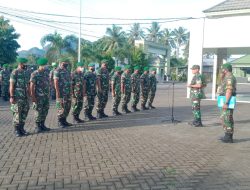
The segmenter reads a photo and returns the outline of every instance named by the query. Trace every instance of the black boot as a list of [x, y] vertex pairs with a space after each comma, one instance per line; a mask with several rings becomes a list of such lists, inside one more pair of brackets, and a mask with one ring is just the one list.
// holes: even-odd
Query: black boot
[[72, 124], [67, 122], [66, 118], [63, 118], [64, 125], [68, 126], [66, 127], [73, 126]]
[[96, 118], [99, 119], [103, 118], [103, 117], [100, 110], [99, 111], [98, 109]]
[[113, 109], [113, 113], [112, 111], [113, 116], [118, 116], [117, 111], [116, 109]]
[[138, 109], [135, 105], [135, 111], [137, 112], [141, 110], [139, 109]]
[[229, 133], [226, 132], [224, 138], [223, 136], [220, 140], [225, 143], [233, 143], [233, 134]]
[[196, 119], [198, 120], [194, 123], [194, 127], [203, 127], [201, 120], [201, 117], [200, 119]]
[[148, 107], [150, 109], [155, 109], [154, 105], [153, 107], [152, 104], [149, 104]]
[[45, 121], [42, 121], [41, 123], [41, 127], [43, 131], [50, 131], [51, 129], [46, 126], [45, 125]]
[[24, 123], [20, 124], [20, 132], [21, 132], [23, 136], [28, 136], [30, 134], [28, 132], [24, 130]]
[[141, 108], [141, 110], [148, 110], [150, 108], [148, 108], [144, 105], [142, 103]]
[[67, 127], [63, 121], [63, 118], [58, 118], [58, 127], [62, 128], [66, 128]]
[[73, 115], [74, 124], [75, 123], [79, 123], [77, 124], [82, 123], [85, 121], [83, 119], [82, 121], [79, 117], [79, 115]]
[[102, 111], [101, 109], [101, 113], [103, 118], [107, 118], [109, 116], [105, 114], [103, 109]]
[[128, 111], [127, 104], [125, 107], [126, 113], [131, 113], [131, 111], [129, 109]]
[[90, 120], [96, 120], [96, 117], [93, 116], [92, 113], [89, 113], [89, 116]]
[[131, 107], [131, 111], [134, 112], [136, 112], [136, 108], [135, 105], [132, 105]]
[[194, 121], [188, 122], [189, 125], [194, 126], [196, 126], [194, 125], [198, 122], [196, 120], [192, 120]]
[[123, 113], [127, 113], [125, 109], [125, 104], [124, 106], [123, 104], [121, 109]]
[[120, 113], [117, 109], [116, 112], [117, 115], [122, 115], [122, 113]]
[[23, 136], [20, 130], [20, 125], [16, 124], [14, 126], [15, 132], [15, 136], [18, 137], [22, 137]]
[[35, 131], [36, 133], [40, 133], [44, 131], [43, 130], [41, 126], [41, 122], [36, 122], [36, 126]]
[[91, 120], [90, 116], [88, 112], [88, 110], [85, 110], [84, 114], [85, 118], [85, 121], [90, 121]]

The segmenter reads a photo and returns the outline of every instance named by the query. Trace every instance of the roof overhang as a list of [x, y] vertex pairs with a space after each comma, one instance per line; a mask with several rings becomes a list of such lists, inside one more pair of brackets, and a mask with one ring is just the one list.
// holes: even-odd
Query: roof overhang
[[226, 49], [227, 55], [245, 55], [250, 54], [250, 47], [213, 47], [205, 48], [204, 46], [203, 50], [203, 54], [209, 53], [213, 54], [217, 54], [218, 50], [221, 49]]
[[209, 18], [220, 18], [227, 17], [242, 16], [250, 15], [250, 9], [241, 9], [237, 10], [231, 10], [227, 11], [211, 12], [205, 12], [206, 17]]

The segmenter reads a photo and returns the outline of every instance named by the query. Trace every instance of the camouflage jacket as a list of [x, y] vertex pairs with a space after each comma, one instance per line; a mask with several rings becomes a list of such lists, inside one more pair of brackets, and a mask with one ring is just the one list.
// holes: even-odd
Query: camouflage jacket
[[74, 72], [73, 71], [71, 75], [72, 79], [72, 88], [73, 92], [72, 93], [74, 97], [79, 98], [83, 98], [83, 88], [84, 80], [84, 76], [83, 72], [79, 72], [75, 71]]
[[131, 76], [131, 82], [132, 92], [140, 92], [140, 75], [138, 74], [133, 73]]
[[144, 91], [149, 90], [150, 81], [149, 80], [149, 76], [150, 75], [146, 74], [143, 73], [140, 78], [141, 82], [141, 87], [142, 91]]
[[10, 76], [10, 82], [13, 82], [14, 84], [14, 95], [15, 99], [27, 99], [28, 97], [28, 92], [29, 82], [28, 75], [27, 75], [25, 70], [22, 70], [18, 68], [14, 70], [13, 70]]
[[105, 70], [101, 68], [100, 68], [97, 73], [97, 78], [100, 80], [101, 88], [103, 91], [108, 91], [109, 89], [109, 74], [107, 69]]
[[114, 73], [111, 79], [113, 86], [114, 84], [115, 93], [117, 94], [121, 94], [121, 75], [116, 73]]
[[54, 70], [54, 74], [53, 78], [58, 80], [59, 90], [59, 94], [60, 98], [66, 97], [70, 97], [71, 95], [71, 76], [69, 71], [64, 69], [60, 67]]
[[204, 88], [206, 85], [206, 81], [204, 76], [198, 73], [194, 75], [191, 81], [191, 85], [201, 84], [202, 86], [202, 88], [191, 88], [190, 93], [190, 97], [192, 98], [196, 98], [201, 99], [205, 98], [204, 89]]
[[31, 75], [30, 80], [30, 82], [34, 83], [35, 87], [35, 97], [45, 97], [49, 98], [50, 86], [49, 76], [48, 72], [44, 71], [35, 70]]
[[131, 75], [124, 72], [121, 76], [121, 84], [123, 84], [125, 89], [125, 93], [131, 93]]
[[97, 78], [95, 73], [88, 71], [84, 74], [84, 79], [86, 82], [86, 92], [87, 96], [95, 96], [96, 94], [96, 82]]
[[154, 74], [150, 74], [149, 77], [149, 83], [150, 83], [149, 87], [152, 92], [155, 92], [157, 87], [157, 83], [156, 76]]
[[220, 95], [224, 95], [225, 97], [226, 91], [227, 89], [231, 89], [232, 91], [232, 96], [235, 96], [236, 94], [236, 86], [237, 82], [235, 77], [234, 77], [232, 73], [231, 73], [227, 75], [226, 75], [223, 80], [221, 86], [221, 91], [222, 91]]
[[1, 71], [0, 72], [0, 79], [1, 83], [0, 84], [4, 86], [8, 86], [9, 84], [10, 76], [10, 72], [7, 70], [3, 70]]

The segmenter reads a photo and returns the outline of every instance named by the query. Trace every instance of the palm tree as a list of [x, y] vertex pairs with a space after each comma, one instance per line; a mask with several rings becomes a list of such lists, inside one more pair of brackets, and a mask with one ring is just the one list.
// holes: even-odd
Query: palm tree
[[144, 32], [140, 26], [140, 24], [138, 23], [134, 23], [130, 29], [129, 32], [128, 36], [129, 40], [129, 43], [133, 45], [134, 45], [134, 41], [137, 40], [143, 39], [144, 37]]
[[149, 41], [158, 42], [159, 42], [159, 40], [162, 36], [162, 31], [160, 30], [160, 26], [158, 22], [152, 22], [152, 23], [151, 27], [147, 29], [148, 31], [147, 38]]
[[177, 28], [179, 29], [174, 29], [174, 31], [172, 33], [173, 37], [174, 36], [173, 38], [176, 46], [176, 50], [175, 55], [178, 59], [179, 58], [179, 54], [180, 48], [181, 46], [186, 45], [189, 40], [189, 32], [187, 32], [187, 30], [185, 28], [181, 27]]

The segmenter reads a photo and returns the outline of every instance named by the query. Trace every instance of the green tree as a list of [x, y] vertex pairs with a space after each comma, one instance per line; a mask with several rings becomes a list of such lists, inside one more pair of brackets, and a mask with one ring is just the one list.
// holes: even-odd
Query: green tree
[[175, 44], [176, 47], [174, 48], [176, 49], [175, 54], [176, 57], [179, 58], [180, 52], [180, 50], [181, 46], [186, 45], [189, 40], [189, 33], [185, 28], [181, 27], [177, 28], [179, 29], [174, 29], [172, 32], [173, 37]]
[[131, 61], [131, 66], [133, 67], [138, 66], [140, 67], [140, 71], [142, 71], [144, 67], [149, 65], [149, 60], [146, 55], [141, 48], [135, 48], [132, 54]]
[[133, 45], [134, 45], [134, 41], [137, 40], [143, 39], [145, 35], [144, 36], [144, 32], [140, 26], [140, 24], [138, 23], [134, 23], [131, 27], [128, 34], [129, 43]]
[[7, 64], [9, 64], [15, 62], [17, 55], [17, 50], [20, 46], [16, 40], [19, 38], [19, 34], [16, 33], [15, 30], [13, 26], [9, 24], [9, 20], [7, 20], [3, 17], [0, 17], [0, 65]]
[[162, 36], [162, 32], [160, 26], [158, 22], [152, 22], [152, 23], [150, 27], [151, 28], [147, 28], [148, 32], [147, 36], [147, 40], [154, 42], [159, 42]]

